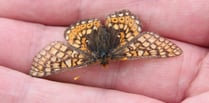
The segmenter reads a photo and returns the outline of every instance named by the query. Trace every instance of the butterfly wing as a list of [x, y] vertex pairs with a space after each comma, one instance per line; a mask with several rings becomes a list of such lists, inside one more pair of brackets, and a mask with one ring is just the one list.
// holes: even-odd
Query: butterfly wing
[[68, 45], [67, 45], [62, 42], [53, 42], [50, 44], [41, 51], [34, 57], [31, 68], [30, 73], [31, 76], [40, 77], [51, 75], [51, 74], [65, 70], [81, 67], [91, 63], [92, 62], [90, 58], [85, 55], [86, 54], [81, 52], [83, 51], [76, 50], [76, 49], [72, 47], [72, 48]]
[[150, 32], [143, 32], [142, 34], [142, 26], [140, 21], [138, 17], [127, 10], [123, 10], [116, 12], [107, 16], [105, 23], [105, 25], [107, 28], [111, 28], [119, 32], [118, 35], [118, 36], [120, 39], [120, 44], [117, 48], [113, 50], [112, 54], [113, 54], [114, 59], [119, 59], [124, 60], [128, 59], [154, 57], [168, 57], [177, 56], [181, 54], [182, 54], [182, 50], [176, 45], [170, 41], [154, 33]]
[[86, 52], [90, 52], [89, 51], [87, 47], [87, 43], [88, 39], [87, 36], [90, 34], [92, 34], [92, 32], [97, 31], [100, 26], [101, 26], [101, 22], [97, 19], [89, 19], [87, 20], [83, 20], [72, 25], [66, 30], [64, 34], [65, 38], [68, 42], [70, 45], [74, 46], [74, 47]]
[[129, 11], [127, 10], [123, 10], [116, 12], [107, 16], [105, 21], [105, 25], [107, 28], [114, 29], [114, 30], [120, 32], [114, 35], [116, 35], [120, 38], [120, 42], [118, 47], [114, 50], [116, 51], [121, 49], [120, 48], [127, 44], [129, 42], [133, 39], [138, 35], [141, 33], [142, 29], [141, 23], [137, 16], [136, 16]]
[[68, 45], [61, 42], [54, 42], [50, 44], [34, 57], [32, 65], [30, 72], [30, 75], [38, 77], [41, 77], [65, 70], [70, 69], [81, 67], [86, 65], [92, 63], [92, 56], [90, 52], [87, 47], [87, 40], [88, 42], [87, 36], [93, 32], [97, 31], [101, 24], [99, 20], [95, 19], [89, 19], [87, 20], [83, 20], [71, 25], [66, 31], [65, 30], [64, 36], [68, 43]]
[[142, 58], [161, 58], [172, 57], [177, 56], [182, 54], [182, 50], [175, 44], [167, 39], [160, 36], [154, 33], [150, 32], [143, 32], [128, 44], [125, 46], [119, 51], [115, 53], [118, 56], [115, 56], [123, 60], [129, 59]]

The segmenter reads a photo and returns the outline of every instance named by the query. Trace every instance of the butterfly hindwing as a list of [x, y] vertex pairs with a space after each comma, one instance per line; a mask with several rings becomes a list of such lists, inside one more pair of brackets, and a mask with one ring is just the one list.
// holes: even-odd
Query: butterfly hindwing
[[72, 69], [78, 67], [84, 66], [90, 63], [90, 59], [83, 53], [81, 53], [77, 51], [74, 49], [72, 49], [67, 45], [61, 42], [52, 42], [35, 56], [33, 60], [32, 65], [30, 72], [30, 75], [37, 77], [40, 77], [47, 76], [54, 73], [69, 69]]
[[117, 52], [117, 48], [118, 49], [125, 45], [138, 35], [141, 33], [142, 29], [141, 23], [137, 16], [136, 16], [129, 11], [127, 10], [123, 10], [116, 12], [107, 16], [105, 21], [105, 25], [108, 29], [109, 28], [113, 29], [119, 32], [118, 35], [118, 36], [120, 39], [120, 45], [115, 49]]
[[101, 26], [101, 22], [97, 19], [90, 19], [86, 20], [83, 20], [71, 25], [65, 32], [64, 34], [65, 38], [70, 45], [74, 46], [74, 47], [86, 52], [89, 52], [87, 46], [87, 44], [86, 44], [88, 40], [87, 37], [87, 35], [92, 34], [92, 32], [97, 31], [100, 26]]

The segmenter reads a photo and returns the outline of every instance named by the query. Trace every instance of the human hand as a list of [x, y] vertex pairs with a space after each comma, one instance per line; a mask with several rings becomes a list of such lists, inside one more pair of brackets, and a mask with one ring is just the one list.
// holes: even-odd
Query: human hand
[[[134, 102], [151, 103], [175, 102], [192, 103], [203, 102], [207, 103], [209, 94], [208, 91], [209, 87], [208, 83], [209, 54], [208, 56], [209, 46], [209, 2], [206, 0], [193, 1], [189, 0], [161, 1], [139, 1], [135, 0], [129, 1], [97, 1], [71, 1], [67, 0], [47, 1], [38, 1], [12, 0], [8, 3], [6, 0], [0, 2], [0, 39], [0, 66], [0, 99], [2, 103], [22, 102], [29, 103], [43, 103], [71, 102], [75, 103], [88, 101], [90, 103], [96, 102], [119, 103], [130, 103]], [[108, 14], [122, 9], [128, 9], [139, 16], [144, 26], [144, 31], [152, 31], [170, 39], [183, 49], [183, 55], [177, 57], [164, 59], [152, 59], [114, 62], [109, 64], [107, 69], [102, 69], [103, 67], [97, 64], [73, 71], [65, 72], [50, 76], [45, 79], [35, 78], [28, 75], [29, 70], [31, 65], [32, 59], [41, 49], [53, 41], [64, 41], [63, 33], [68, 25], [81, 19], [96, 17], [102, 19]], [[80, 79], [75, 81], [71, 78], [86, 70], [89, 72], [82, 74]]]

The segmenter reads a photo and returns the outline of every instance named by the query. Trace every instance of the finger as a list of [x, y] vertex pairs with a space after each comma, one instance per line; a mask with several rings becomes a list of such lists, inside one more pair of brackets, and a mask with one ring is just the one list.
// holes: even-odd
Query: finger
[[209, 93], [207, 92], [201, 94], [194, 96], [193, 96], [184, 100], [182, 103], [200, 103], [198, 102], [204, 103], [208, 103], [209, 101], [208, 97], [209, 99]]
[[[63, 35], [64, 28], [58, 27], [52, 27], [44, 26], [39, 24], [35, 24], [6, 19], [0, 18], [0, 29], [1, 27], [0, 33], [3, 35], [0, 35], [1, 40], [0, 43], [0, 57], [1, 59], [0, 64], [6, 66], [10, 67], [19, 68], [23, 71], [28, 69], [30, 64], [31, 64], [31, 58], [33, 58], [35, 53], [36, 53], [41, 50], [39, 49], [44, 47], [49, 43], [56, 40], [57, 41], [63, 41], [64, 39]], [[39, 47], [41, 48], [36, 48]]]
[[[145, 25], [144, 26], [146, 30], [150, 31], [154, 31], [163, 35], [170, 38], [176, 39], [187, 42], [209, 47], [209, 42], [207, 38], [209, 38], [209, 28], [208, 30], [209, 24], [209, 11], [208, 0], [193, 1], [187, 0], [181, 1], [183, 0], [176, 0], [175, 2], [171, 1], [163, 1], [163, 0], [156, 2], [152, 2], [140, 0], [141, 1], [135, 0], [127, 1], [125, 0], [121, 1], [115, 0], [117, 1], [107, 1], [99, 0], [101, 1], [96, 0], [91, 2], [72, 0], [71, 1], [67, 0], [51, 1], [46, 0], [41, 2], [38, 2], [23, 0], [18, 1], [12, 0], [8, 4], [6, 0], [0, 2], [0, 16], [3, 17], [12, 18], [29, 21], [41, 23], [49, 25], [68, 25], [80, 19], [90, 18], [94, 17], [99, 18], [104, 18], [108, 14], [114, 11], [122, 9], [130, 9], [134, 13], [140, 16]], [[106, 7], [108, 4], [108, 10]], [[18, 9], [18, 12], [15, 11]]]
[[[77, 81], [72, 80], [76, 73], [74, 72], [68, 72], [62, 73], [49, 77], [49, 79], [53, 79], [58, 81], [73, 82], [82, 84], [95, 86], [108, 88], [112, 88], [130, 92], [143, 94], [151, 96], [165, 100], [176, 100], [177, 96], [180, 101], [183, 97], [184, 91], [188, 86], [191, 80], [198, 69], [197, 63], [205, 56], [207, 50], [196, 46], [174, 41], [174, 42], [179, 44], [185, 53], [182, 56], [173, 58], [165, 59], [143, 60], [130, 61], [122, 62], [111, 63], [107, 70], [101, 69], [102, 67], [99, 65], [92, 65], [85, 68], [81, 69], [81, 72], [88, 68], [88, 72], [82, 75], [81, 79]], [[2, 39], [1, 42], [0, 64], [7, 66], [26, 73], [29, 71], [33, 56], [52, 41], [54, 40], [58, 41], [63, 39], [63, 28], [46, 26], [35, 24], [20, 22], [14, 20], [2, 19], [2, 24], [5, 24], [2, 27], [5, 32], [2, 31], [2, 33], [6, 33], [8, 35], [0, 35]], [[19, 25], [23, 25], [20, 27]]]
[[2, 67], [0, 67], [0, 76], [1, 80], [0, 87], [0, 96], [1, 102], [6, 103], [12, 103], [15, 101], [13, 100], [18, 101], [22, 103], [38, 103], [36, 102], [43, 103], [57, 103], [61, 101], [64, 103], [70, 102], [77, 103], [83, 103], [87, 101], [89, 102], [87, 103], [99, 103], [97, 102], [104, 103], [141, 103], [139, 102], [148, 103], [164, 103], [157, 100], [147, 97], [134, 94], [117, 91], [108, 89], [103, 89], [99, 88], [89, 87], [82, 86], [70, 84], [61, 83], [38, 79], [30, 77], [19, 72], [14, 71], [8, 68]]
[[209, 79], [209, 75], [208, 77], [209, 71], [208, 72], [209, 66], [209, 51], [206, 56], [201, 60], [203, 61], [200, 61], [198, 65], [199, 65], [199, 69], [198, 74], [195, 75], [197, 75], [196, 78], [195, 77], [191, 84], [191, 87], [188, 89], [187, 94], [188, 97], [195, 95], [197, 95], [207, 91], [209, 91], [209, 83], [208, 85]]

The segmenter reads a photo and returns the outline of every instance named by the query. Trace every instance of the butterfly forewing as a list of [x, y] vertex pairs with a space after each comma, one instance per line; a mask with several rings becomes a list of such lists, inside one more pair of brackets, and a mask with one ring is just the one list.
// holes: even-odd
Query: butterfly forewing
[[74, 47], [86, 52], [89, 52], [87, 46], [87, 44], [86, 44], [88, 40], [87, 37], [87, 35], [92, 34], [92, 32], [97, 31], [98, 29], [101, 25], [100, 21], [97, 19], [90, 19], [86, 20], [83, 20], [76, 23], [72, 25], [66, 30], [64, 35], [66, 40], [67, 40], [70, 45], [74, 46]]
[[132, 41], [119, 52], [115, 54], [117, 54], [122, 55], [121, 59], [126, 60], [126, 59], [143, 58], [157, 58], [155, 57], [161, 58], [177, 56], [181, 54], [182, 54], [182, 50], [176, 45], [172, 42], [167, 39], [160, 36], [151, 32], [143, 32], [143, 33], [139, 35], [136, 39]]
[[[138, 35], [139, 35], [142, 30], [141, 22], [140, 21], [137, 16], [136, 16], [129, 11], [127, 10], [123, 10], [116, 12], [107, 16], [105, 21], [105, 25], [107, 28], [111, 28], [119, 32], [118, 37], [120, 38], [120, 42], [119, 46], [114, 50], [116, 51], [120, 48], [125, 45], [133, 39]], [[115, 35], [114, 33], [113, 35]]]
[[72, 69], [78, 67], [84, 66], [89, 63], [91, 63], [90, 59], [83, 53], [81, 53], [77, 51], [76, 50], [71, 48], [67, 45], [61, 42], [53, 42], [50, 44], [41, 51], [34, 57], [32, 65], [30, 72], [30, 75], [37, 77], [41, 77], [49, 75], [53, 73], [59, 72], [68, 69]]

